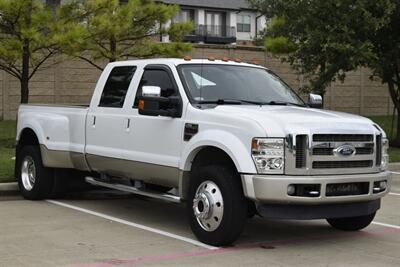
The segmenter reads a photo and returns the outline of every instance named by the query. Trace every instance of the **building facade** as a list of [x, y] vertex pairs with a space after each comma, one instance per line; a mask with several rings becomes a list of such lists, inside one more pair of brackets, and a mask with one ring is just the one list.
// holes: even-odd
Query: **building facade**
[[[170, 23], [179, 22], [193, 22], [194, 26], [194, 31], [185, 37], [185, 41], [197, 43], [230, 44], [252, 44], [255, 38], [259, 37], [261, 33], [266, 27], [266, 18], [253, 9], [249, 6], [247, 0], [161, 0], [166, 4], [176, 4], [180, 6], [180, 11]], [[162, 42], [169, 42], [168, 36], [162, 36]]]

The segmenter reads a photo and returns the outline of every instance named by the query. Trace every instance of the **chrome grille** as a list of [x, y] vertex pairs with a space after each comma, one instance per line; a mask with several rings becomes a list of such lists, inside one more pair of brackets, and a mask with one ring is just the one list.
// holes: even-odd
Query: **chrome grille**
[[373, 165], [373, 161], [371, 160], [359, 160], [357, 161], [314, 161], [312, 165], [313, 169], [328, 169], [347, 168], [363, 168], [372, 167]]
[[380, 166], [381, 165], [382, 157], [382, 135], [377, 135], [376, 138], [376, 147], [377, 151], [376, 156], [376, 166]]
[[[334, 154], [333, 149], [334, 151], [334, 148], [316, 147], [312, 149], [312, 155], [324, 156], [330, 156]], [[357, 146], [355, 155], [366, 155], [373, 154], [373, 147], [358, 147]]]
[[[378, 132], [370, 134], [321, 134], [317, 133], [309, 135], [304, 133], [300, 133], [295, 135], [288, 135], [287, 140], [285, 169], [285, 173], [289, 175], [327, 175], [344, 174], [367, 173], [374, 173], [380, 171], [376, 161], [380, 159], [377, 153], [378, 147], [375, 141], [379, 141]], [[352, 154], [343, 154], [341, 148], [342, 147], [351, 147], [356, 151]]]
[[316, 142], [372, 142], [373, 140], [373, 135], [365, 134], [314, 134], [313, 137], [313, 141]]
[[302, 168], [306, 167], [306, 160], [307, 142], [307, 135], [297, 135], [296, 138], [296, 168]]

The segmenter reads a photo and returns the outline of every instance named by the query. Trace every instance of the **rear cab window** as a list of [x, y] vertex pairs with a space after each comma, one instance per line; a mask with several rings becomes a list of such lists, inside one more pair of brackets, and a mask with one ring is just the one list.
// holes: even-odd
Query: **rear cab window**
[[127, 94], [130, 83], [134, 75], [136, 70], [136, 66], [117, 66], [112, 69], [106, 82], [103, 90], [99, 104], [99, 107], [122, 108]]

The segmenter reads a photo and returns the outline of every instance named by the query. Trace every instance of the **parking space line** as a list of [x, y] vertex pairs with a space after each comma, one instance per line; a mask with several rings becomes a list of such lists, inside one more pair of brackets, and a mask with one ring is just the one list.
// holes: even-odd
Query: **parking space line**
[[400, 196], [400, 193], [390, 192], [389, 191], [389, 195], [391, 195]]
[[400, 175], [400, 172], [397, 172], [391, 171], [391, 173]]
[[383, 226], [386, 227], [400, 230], [400, 226], [396, 225], [389, 224], [375, 221], [373, 221], [372, 224], [377, 225]]
[[101, 213], [90, 210], [76, 206], [57, 201], [51, 200], [45, 200], [48, 202], [60, 206], [78, 211], [95, 216], [126, 225], [144, 230], [161, 235], [172, 238], [189, 243], [201, 247], [211, 250], [218, 249], [217, 247], [210, 246], [193, 239], [174, 234], [169, 232], [139, 224], [125, 220]]

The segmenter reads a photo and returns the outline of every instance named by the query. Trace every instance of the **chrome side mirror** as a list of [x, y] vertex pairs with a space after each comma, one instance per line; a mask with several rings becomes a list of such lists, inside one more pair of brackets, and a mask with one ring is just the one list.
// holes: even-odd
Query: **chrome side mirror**
[[308, 105], [312, 108], [322, 108], [322, 96], [320, 95], [310, 93], [309, 96], [308, 101]]
[[142, 89], [142, 96], [149, 97], [160, 97], [161, 95], [161, 88], [157, 86], [143, 86]]

